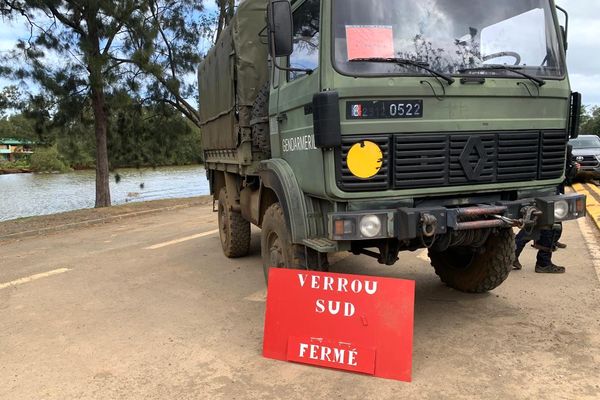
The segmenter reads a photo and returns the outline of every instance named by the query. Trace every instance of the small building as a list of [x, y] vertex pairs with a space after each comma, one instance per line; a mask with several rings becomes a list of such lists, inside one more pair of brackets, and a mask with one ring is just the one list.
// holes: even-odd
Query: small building
[[12, 162], [25, 157], [33, 153], [32, 148], [34, 143], [30, 141], [25, 140], [13, 139], [9, 138], [5, 139], [0, 138], [0, 162]]

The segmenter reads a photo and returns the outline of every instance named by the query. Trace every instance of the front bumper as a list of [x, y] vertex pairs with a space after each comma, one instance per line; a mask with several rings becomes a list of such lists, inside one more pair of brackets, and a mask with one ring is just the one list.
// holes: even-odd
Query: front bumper
[[597, 175], [600, 175], [600, 166], [595, 167], [585, 166], [581, 166], [578, 172], [579, 173], [585, 173]]
[[[388, 239], [408, 240], [447, 234], [453, 232], [520, 226], [527, 226], [531, 231], [560, 222], [577, 219], [586, 216], [586, 195], [570, 194], [511, 201], [499, 202], [492, 204], [484, 204], [463, 208], [434, 207], [420, 208], [401, 208], [393, 210], [379, 210], [375, 211], [365, 210], [357, 212], [341, 212], [329, 214], [329, 239], [336, 241], [346, 241]], [[377, 223], [372, 222], [379, 219], [379, 230]]]
[[598, 160], [597, 156], [593, 155], [574, 155], [571, 161], [578, 163], [580, 166], [579, 172], [594, 174], [600, 174], [600, 160]]

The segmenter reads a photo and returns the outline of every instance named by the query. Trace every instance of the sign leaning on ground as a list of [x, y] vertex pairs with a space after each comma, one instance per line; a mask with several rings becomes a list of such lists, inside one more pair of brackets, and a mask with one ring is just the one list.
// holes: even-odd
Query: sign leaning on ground
[[404, 381], [411, 381], [415, 282], [388, 278], [349, 275], [271, 268], [269, 277], [263, 348], [263, 357], [286, 361], [295, 362], [367, 374], [379, 377]]

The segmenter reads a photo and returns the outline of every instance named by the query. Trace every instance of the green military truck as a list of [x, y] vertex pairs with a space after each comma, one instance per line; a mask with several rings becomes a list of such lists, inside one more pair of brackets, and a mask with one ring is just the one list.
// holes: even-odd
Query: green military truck
[[375, 257], [382, 264], [393, 265], [401, 252], [427, 248], [434, 270], [448, 286], [467, 292], [484, 292], [494, 289], [507, 278], [514, 259], [514, 226], [529, 229], [533, 238], [545, 227], [585, 216], [585, 196], [558, 194], [557, 188], [564, 180], [567, 140], [577, 136], [581, 96], [571, 91], [566, 68], [568, 15], [551, 0], [296, 0], [245, 0], [199, 67], [200, 105], [207, 172], [218, 213], [221, 243], [226, 257], [243, 257], [250, 251], [250, 224], [261, 228], [261, 252], [266, 278], [269, 268], [301, 268], [326, 271], [328, 253], [344, 251]]

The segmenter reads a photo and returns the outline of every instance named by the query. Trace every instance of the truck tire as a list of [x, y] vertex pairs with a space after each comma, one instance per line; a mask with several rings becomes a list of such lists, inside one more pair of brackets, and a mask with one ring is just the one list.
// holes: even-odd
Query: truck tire
[[442, 252], [429, 251], [429, 256], [436, 273], [444, 283], [453, 288], [464, 292], [475, 293], [482, 293], [493, 290], [505, 281], [509, 275], [515, 258], [515, 237], [512, 229], [504, 229], [491, 234], [482, 248], [474, 250], [466, 247], [451, 248]]
[[268, 277], [270, 268], [280, 268], [306, 270], [317, 270], [324, 271], [328, 270], [326, 260], [324, 266], [311, 265], [310, 269], [305, 256], [316, 256], [317, 252], [304, 246], [291, 243], [290, 235], [283, 210], [278, 202], [268, 208], [264, 215], [261, 236], [261, 251], [265, 280], [268, 284]]
[[268, 159], [271, 155], [270, 134], [268, 119], [269, 93], [270, 88], [267, 82], [259, 91], [253, 105], [251, 118], [254, 123], [252, 125], [252, 137], [253, 147], [264, 154]]
[[229, 258], [237, 258], [245, 256], [249, 253], [251, 236], [251, 230], [250, 223], [244, 219], [240, 213], [232, 211], [228, 205], [226, 188], [222, 188], [219, 194], [218, 203], [218, 218], [220, 239], [225, 256]]

